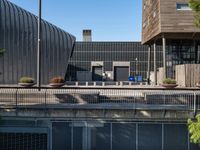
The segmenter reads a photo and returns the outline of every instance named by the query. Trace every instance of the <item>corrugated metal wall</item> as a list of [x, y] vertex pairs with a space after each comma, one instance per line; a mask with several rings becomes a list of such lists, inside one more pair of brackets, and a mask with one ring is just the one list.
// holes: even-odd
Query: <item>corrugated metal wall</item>
[[[19, 78], [23, 76], [30, 76], [36, 79], [36, 75], [37, 41], [37, 17], [34, 15], [21, 8], [6, 0], [1, 0], [0, 3], [0, 48], [4, 48], [6, 50], [3, 57], [0, 58], [0, 84], [14, 84], [18, 83]], [[68, 60], [70, 57], [73, 47], [76, 38], [71, 35], [51, 24], [43, 20], [42, 22], [41, 49], [41, 58], [42, 62], [41, 75], [42, 75], [41, 79], [43, 84], [48, 83], [49, 79], [57, 75], [65, 76], [67, 70]]]
[[[68, 70], [68, 78], [72, 80], [76, 80], [76, 72], [79, 71], [91, 71], [91, 62], [94, 61], [103, 61], [104, 63], [104, 71], [114, 71], [113, 68], [113, 63], [114, 61], [123, 62], [130, 62], [130, 75], [134, 75], [138, 74], [136, 72], [146, 78], [147, 73], [148, 59], [148, 47], [144, 45], [141, 44], [141, 42], [76, 42], [76, 44], [73, 55], [70, 60]], [[162, 61], [163, 55], [161, 46], [157, 46], [157, 67], [161, 67], [163, 62]], [[153, 49], [152, 47], [151, 56], [151, 71], [153, 71]], [[138, 66], [136, 68], [136, 57], [137, 59], [137, 64]]]

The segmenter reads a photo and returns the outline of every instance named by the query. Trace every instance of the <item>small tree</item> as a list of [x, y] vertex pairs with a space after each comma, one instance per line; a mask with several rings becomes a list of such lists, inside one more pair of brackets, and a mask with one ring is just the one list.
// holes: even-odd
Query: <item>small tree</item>
[[197, 114], [196, 119], [197, 120], [193, 121], [190, 119], [188, 119], [188, 128], [190, 135], [190, 140], [191, 142], [199, 145], [200, 147], [200, 115], [198, 115]]
[[200, 28], [200, 0], [189, 0], [189, 5], [191, 9], [195, 12], [194, 18], [194, 22], [197, 27]]

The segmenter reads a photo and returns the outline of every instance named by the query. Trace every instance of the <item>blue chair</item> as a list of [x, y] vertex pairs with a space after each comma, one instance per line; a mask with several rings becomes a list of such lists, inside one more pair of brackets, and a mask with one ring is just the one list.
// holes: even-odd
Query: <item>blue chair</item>
[[135, 80], [134, 76], [129, 76], [128, 80], [131, 81], [135, 81]]
[[142, 82], [143, 80], [142, 76], [137, 76], [137, 80], [138, 82]]

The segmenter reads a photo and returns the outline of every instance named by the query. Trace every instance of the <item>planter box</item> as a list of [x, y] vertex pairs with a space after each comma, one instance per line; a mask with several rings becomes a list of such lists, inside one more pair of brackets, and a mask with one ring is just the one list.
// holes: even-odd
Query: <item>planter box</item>
[[168, 88], [174, 88], [178, 86], [177, 84], [162, 84], [163, 87]]
[[50, 83], [49, 85], [52, 87], [61, 87], [65, 85], [65, 83]]
[[34, 83], [19, 83], [20, 86], [27, 87], [31, 87], [36, 84]]

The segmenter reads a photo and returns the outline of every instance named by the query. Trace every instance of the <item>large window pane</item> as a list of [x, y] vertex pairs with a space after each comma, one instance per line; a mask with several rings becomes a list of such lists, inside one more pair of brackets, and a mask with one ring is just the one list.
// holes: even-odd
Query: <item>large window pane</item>
[[120, 123], [113, 123], [112, 126], [112, 144], [113, 150], [135, 150], [136, 148], [136, 129], [135, 124], [127, 123], [124, 124]]
[[180, 124], [165, 124], [164, 127], [164, 150], [188, 150], [188, 134], [186, 125]]
[[71, 128], [68, 123], [60, 122], [56, 122], [52, 124], [52, 149], [55, 150], [71, 150]]
[[110, 124], [105, 123], [103, 127], [97, 127], [91, 128], [91, 150], [110, 150]]
[[[83, 127], [74, 127], [73, 130], [73, 150], [82, 150], [83, 148]], [[85, 136], [84, 138], [86, 138]]]
[[162, 125], [160, 124], [139, 124], [138, 127], [138, 150], [161, 150], [162, 148]]

